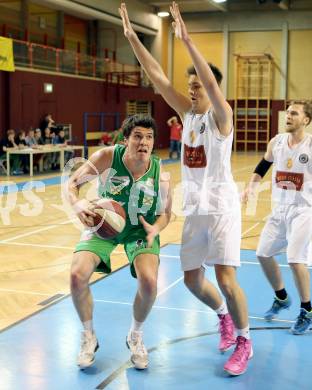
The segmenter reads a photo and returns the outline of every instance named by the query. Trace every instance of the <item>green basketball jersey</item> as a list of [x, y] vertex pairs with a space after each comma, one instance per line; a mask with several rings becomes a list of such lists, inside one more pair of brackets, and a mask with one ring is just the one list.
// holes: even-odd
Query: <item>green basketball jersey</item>
[[153, 155], [150, 159], [150, 166], [147, 172], [139, 179], [135, 180], [127, 168], [124, 163], [124, 156], [126, 148], [124, 145], [115, 145], [114, 149], [112, 165], [104, 184], [100, 179], [98, 191], [100, 197], [113, 199], [121, 204], [124, 208], [126, 212], [126, 226], [122, 233], [118, 235], [116, 239], [121, 243], [123, 238], [135, 234], [142, 235], [143, 226], [138, 219], [139, 215], [143, 215], [146, 221], [151, 224], [155, 222], [158, 208], [160, 207], [159, 185], [160, 175], [160, 161], [158, 157]]

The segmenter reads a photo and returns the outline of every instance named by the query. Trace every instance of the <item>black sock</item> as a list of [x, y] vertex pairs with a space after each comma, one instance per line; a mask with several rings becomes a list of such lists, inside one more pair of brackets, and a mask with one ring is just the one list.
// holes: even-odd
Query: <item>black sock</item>
[[275, 292], [276, 297], [281, 300], [285, 300], [287, 297], [287, 293], [284, 287], [283, 289], [276, 291]]
[[312, 308], [311, 307], [311, 301], [307, 301], [309, 302], [301, 302], [301, 306], [300, 307], [304, 309], [309, 312], [310, 312]]

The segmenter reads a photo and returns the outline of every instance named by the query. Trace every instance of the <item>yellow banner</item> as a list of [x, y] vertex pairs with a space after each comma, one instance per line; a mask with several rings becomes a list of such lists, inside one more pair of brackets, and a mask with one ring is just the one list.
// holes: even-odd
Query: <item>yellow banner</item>
[[0, 38], [0, 70], [9, 71], [15, 71], [14, 61], [13, 48], [13, 43], [12, 39], [1, 37]]

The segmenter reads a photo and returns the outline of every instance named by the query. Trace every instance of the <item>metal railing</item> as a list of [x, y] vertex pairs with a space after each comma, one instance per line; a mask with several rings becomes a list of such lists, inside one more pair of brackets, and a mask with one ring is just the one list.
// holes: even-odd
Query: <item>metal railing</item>
[[103, 58], [92, 56], [86, 54], [25, 41], [16, 39], [13, 39], [14, 60], [16, 66], [53, 71], [60, 73], [72, 74], [91, 77], [101, 78], [108, 82], [122, 84], [138, 86], [141, 85], [146, 85], [146, 81], [140, 67], [135, 65], [123, 64], [117, 62], [110, 58]]

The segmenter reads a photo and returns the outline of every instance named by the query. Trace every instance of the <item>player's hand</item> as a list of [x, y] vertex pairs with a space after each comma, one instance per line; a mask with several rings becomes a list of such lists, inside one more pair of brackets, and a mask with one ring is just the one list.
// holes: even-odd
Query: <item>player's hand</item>
[[142, 224], [145, 231], [146, 231], [147, 235], [146, 234], [147, 245], [149, 248], [152, 247], [153, 242], [155, 237], [159, 234], [159, 227], [158, 229], [157, 225], [152, 225], [150, 224], [146, 221], [145, 220], [143, 216], [139, 216], [139, 219]]
[[170, 6], [170, 11], [174, 21], [172, 24], [175, 34], [176, 37], [186, 42], [189, 38], [187, 30], [184, 22], [181, 16], [178, 4], [177, 3], [173, 1], [172, 6]]
[[121, 5], [119, 9], [119, 13], [121, 17], [123, 25], [124, 30], [124, 34], [127, 39], [131, 39], [132, 37], [136, 35], [136, 34], [134, 31], [130, 22], [127, 10], [125, 3], [121, 3]]
[[90, 227], [94, 226], [94, 222], [93, 219], [96, 215], [94, 211], [95, 207], [95, 203], [91, 202], [86, 199], [84, 199], [77, 201], [73, 206], [73, 208], [76, 214], [80, 220], [85, 226]]
[[250, 199], [250, 198], [255, 196], [255, 192], [250, 186], [246, 187], [244, 191], [242, 192], [240, 197], [243, 204], [247, 204], [247, 203]]

